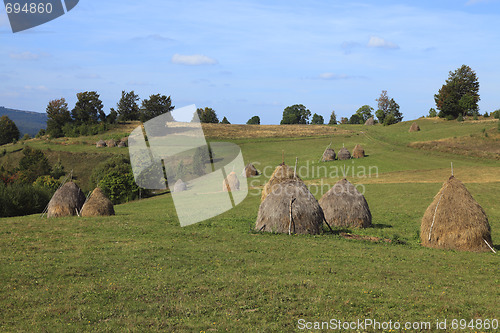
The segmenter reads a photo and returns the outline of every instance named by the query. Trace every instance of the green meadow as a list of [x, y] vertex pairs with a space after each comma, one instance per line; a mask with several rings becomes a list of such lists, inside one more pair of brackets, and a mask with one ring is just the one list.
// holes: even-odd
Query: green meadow
[[[0, 332], [32, 331], [63, 332], [101, 331], [232, 332], [273, 332], [316, 331], [312, 329], [300, 330], [299, 322], [355, 321], [368, 318], [379, 322], [432, 323], [431, 330], [412, 329], [407, 331], [436, 331], [436, 321], [448, 320], [447, 332], [495, 332], [484, 328], [451, 329], [452, 319], [472, 321], [499, 320], [500, 268], [498, 254], [449, 251], [424, 248], [419, 243], [420, 219], [451, 172], [463, 182], [488, 215], [494, 246], [500, 251], [500, 208], [498, 204], [500, 189], [500, 138], [496, 121], [467, 121], [463, 123], [433, 119], [417, 119], [422, 131], [409, 134], [410, 121], [390, 126], [341, 125], [328, 127], [315, 136], [281, 137], [278, 131], [274, 137], [260, 137], [248, 131], [235, 138], [208, 135], [208, 141], [228, 141], [240, 145], [246, 163], [252, 162], [264, 174], [248, 180], [250, 195], [237, 207], [221, 215], [187, 227], [180, 227], [170, 193], [115, 206], [116, 217], [43, 219], [38, 215], [0, 219]], [[317, 236], [266, 234], [253, 231], [260, 202], [260, 191], [274, 169], [283, 160], [293, 167], [297, 158], [297, 170], [317, 199], [346, 174], [346, 178], [363, 190], [373, 216], [373, 228], [361, 230], [336, 229]], [[72, 168], [85, 189], [87, 178], [96, 162], [117, 154], [127, 154], [127, 149], [97, 149], [93, 144], [99, 137], [54, 140], [33, 140], [24, 143], [43, 150], [54, 160], [60, 158], [68, 171]], [[330, 145], [337, 152], [343, 145], [351, 151], [357, 143], [362, 145], [368, 157], [359, 160], [319, 162], [324, 149]], [[5, 146], [8, 153], [0, 159], [0, 165], [16, 164], [23, 143]], [[442, 144], [462, 138], [475, 141], [473, 147], [464, 146], [455, 151]], [[414, 142], [437, 142], [429, 148], [415, 148]], [[343, 233], [366, 236], [366, 240], [344, 238]], [[477, 157], [476, 149], [490, 150], [488, 157]], [[367, 328], [358, 331], [390, 331]], [[124, 134], [116, 129], [110, 137]]]

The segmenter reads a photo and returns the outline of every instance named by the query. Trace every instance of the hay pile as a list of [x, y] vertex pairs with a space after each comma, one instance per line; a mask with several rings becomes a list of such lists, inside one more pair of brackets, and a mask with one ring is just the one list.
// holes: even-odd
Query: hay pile
[[174, 185], [173, 191], [174, 193], [179, 192], [186, 191], [187, 189], [187, 185], [180, 179], [178, 179]]
[[106, 142], [103, 140], [98, 140], [100, 141], [96, 142], [96, 146], [97, 148], [101, 148], [106, 147]]
[[422, 245], [427, 247], [459, 250], [481, 252], [491, 250], [485, 242], [492, 246], [491, 231], [487, 216], [481, 206], [477, 203], [461, 181], [452, 176], [445, 182], [431, 204], [427, 209], [422, 219], [421, 226], [421, 237]]
[[353, 152], [353, 158], [364, 158], [365, 156], [365, 152], [361, 145], [357, 144], [354, 149]]
[[126, 138], [123, 138], [118, 142], [117, 147], [124, 148], [122, 147], [127, 147], [128, 145], [128, 137], [124, 137]]
[[[273, 190], [267, 196], [260, 206], [256, 223], [255, 229], [261, 231], [283, 233], [312, 234], [319, 234], [323, 223], [323, 213], [317, 201], [302, 181], [298, 179], [287, 179], [273, 186]], [[290, 210], [291, 212], [292, 219], [290, 219]]]
[[247, 164], [244, 169], [243, 172], [244, 176], [247, 178], [255, 176], [258, 176], [259, 174], [258, 170], [257, 170], [253, 164]]
[[225, 192], [238, 191], [240, 190], [240, 183], [235, 172], [234, 171], [230, 173], [223, 182], [223, 191]]
[[111, 201], [105, 195], [100, 188], [96, 188], [92, 193], [88, 200], [85, 203], [81, 211], [81, 216], [86, 217], [104, 216], [108, 216], [115, 215], [114, 207]]
[[335, 160], [336, 154], [333, 148], [327, 148], [324, 152], [322, 157], [322, 161], [331, 161]]
[[272, 192], [273, 186], [290, 179], [295, 179], [300, 180], [300, 178], [294, 175], [294, 170], [285, 164], [283, 163], [277, 167], [264, 187], [262, 191], [261, 202], [263, 202], [268, 194]]
[[116, 147], [116, 143], [117, 144], [115, 140], [113, 139], [108, 140], [104, 141], [106, 142], [107, 147]]
[[75, 183], [71, 182], [68, 182], [55, 192], [48, 205], [47, 217], [54, 217], [73, 216], [79, 214], [80, 211], [86, 199], [85, 195]]
[[365, 198], [355, 187], [355, 186], [344, 178], [338, 182], [320, 199], [319, 203], [324, 213], [325, 218], [329, 225], [339, 227], [353, 227], [366, 228], [371, 226], [372, 218], [370, 210]]
[[409, 132], [415, 132], [420, 131], [420, 129], [419, 125], [415, 122], [413, 124], [412, 122], [411, 128], [410, 126]]
[[344, 147], [340, 149], [338, 153], [338, 159], [341, 160], [347, 160], [351, 158], [351, 155], [349, 151]]
[[368, 126], [372, 126], [376, 124], [375, 123], [374, 117], [369, 118], [367, 121], [366, 121], [364, 125]]

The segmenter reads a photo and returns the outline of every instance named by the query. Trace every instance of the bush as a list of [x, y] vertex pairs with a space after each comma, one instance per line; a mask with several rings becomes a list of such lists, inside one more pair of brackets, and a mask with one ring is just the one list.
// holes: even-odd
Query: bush
[[59, 181], [52, 177], [52, 176], [47, 175], [45, 176], [39, 176], [33, 184], [33, 186], [43, 188], [45, 188], [53, 192], [54, 192], [58, 189], [60, 185]]
[[484, 118], [488, 118], [491, 116], [487, 113], [489, 112], [485, 112], [484, 114]]
[[34, 214], [43, 212], [54, 192], [50, 189], [29, 184], [14, 183], [10, 185], [6, 185], [0, 182], [0, 217], [7, 217], [20, 216]]
[[258, 116], [254, 116], [248, 120], [246, 124], [250, 125], [254, 124], [252, 125], [260, 125], [260, 117]]
[[478, 117], [477, 113], [474, 113], [473, 118], [473, 120], [478, 120]]
[[41, 128], [37, 134], [36, 134], [35, 138], [40, 138], [45, 135], [46, 135], [46, 130], [42, 128], [42, 130]]
[[25, 141], [31, 139], [31, 136], [27, 133], [25, 134], [24, 135], [21, 140]]
[[452, 115], [448, 115], [444, 117], [446, 120], [453, 120], [456, 118]]
[[500, 109], [498, 110], [497, 110], [491, 113], [491, 116], [495, 118], [496, 119], [500, 119]]
[[429, 117], [437, 117], [437, 111], [433, 108], [432, 107], [429, 111]]
[[463, 122], [464, 120], [462, 114], [461, 114], [457, 117], [457, 121], [459, 122]]
[[390, 125], [398, 123], [397, 122], [397, 121], [393, 114], [389, 114], [384, 118], [384, 122], [383, 125], [386, 126]]

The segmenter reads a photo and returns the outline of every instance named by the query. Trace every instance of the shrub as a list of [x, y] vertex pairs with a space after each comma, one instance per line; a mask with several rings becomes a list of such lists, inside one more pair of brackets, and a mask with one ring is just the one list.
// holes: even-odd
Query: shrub
[[54, 192], [59, 188], [60, 184], [56, 179], [51, 176], [47, 175], [43, 176], [41, 176], [37, 178], [35, 182], [33, 184], [34, 187], [39, 187], [48, 189]]
[[462, 114], [459, 114], [458, 118], [457, 116], [457, 121], [459, 122], [463, 122], [464, 120]]
[[488, 118], [491, 116], [487, 113], [489, 112], [485, 112], [484, 114], [484, 118]]
[[31, 139], [31, 136], [27, 133], [25, 134], [24, 135], [21, 140], [25, 141]]
[[496, 119], [500, 119], [500, 109], [498, 110], [497, 110], [491, 113], [491, 116], [495, 118]]
[[40, 138], [45, 135], [46, 135], [46, 130], [42, 128], [42, 130], [41, 128], [37, 134], [36, 134], [35, 138]]
[[437, 117], [437, 111], [433, 108], [432, 107], [429, 111], [429, 117]]
[[48, 175], [52, 172], [51, 167], [47, 158], [44, 153], [40, 150], [32, 148], [28, 146], [23, 149], [23, 156], [19, 163], [19, 178], [27, 183], [33, 183], [39, 176]]
[[246, 124], [252, 125], [250, 124], [259, 125], [260, 125], [260, 117], [258, 116], [254, 116], [248, 120]]
[[15, 183], [10, 185], [6, 185], [0, 182], [0, 217], [7, 217], [27, 215], [41, 213], [47, 205], [54, 192], [50, 189], [29, 184]]
[[474, 113], [473, 118], [473, 120], [478, 120], [478, 117], [477, 113]]
[[456, 118], [452, 115], [448, 115], [444, 117], [446, 120], [453, 120]]
[[386, 126], [398, 123], [394, 115], [393, 114], [389, 114], [384, 118], [384, 122], [383, 125]]

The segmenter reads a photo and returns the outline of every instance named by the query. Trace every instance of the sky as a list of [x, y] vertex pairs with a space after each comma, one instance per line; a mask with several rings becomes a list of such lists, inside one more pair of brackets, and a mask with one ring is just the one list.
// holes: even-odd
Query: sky
[[120, 99], [122, 90], [135, 92], [143, 99], [158, 93], [169, 95], [177, 108], [193, 104], [199, 107], [212, 107], [221, 120], [225, 115], [231, 123], [244, 123], [254, 115], [259, 116], [262, 124], [279, 124], [285, 107], [302, 103], [313, 113], [320, 114], [328, 121], [333, 109], [339, 117], [348, 117], [366, 103], [376, 109], [378, 97], [383, 89], [399, 104], [406, 121], [425, 115], [435, 104], [433, 98], [450, 73], [465, 63], [476, 72], [480, 83], [480, 113], [490, 112], [500, 108], [500, 25], [500, 0], [388, 1], [296, 1], [226, 0], [204, 1], [108, 1], [81, 0], [74, 9], [57, 19], [23, 32], [12, 34], [5, 9], [0, 8], [0, 106], [43, 113], [49, 101], [63, 97], [73, 109], [78, 91], [98, 91], [107, 113]]

